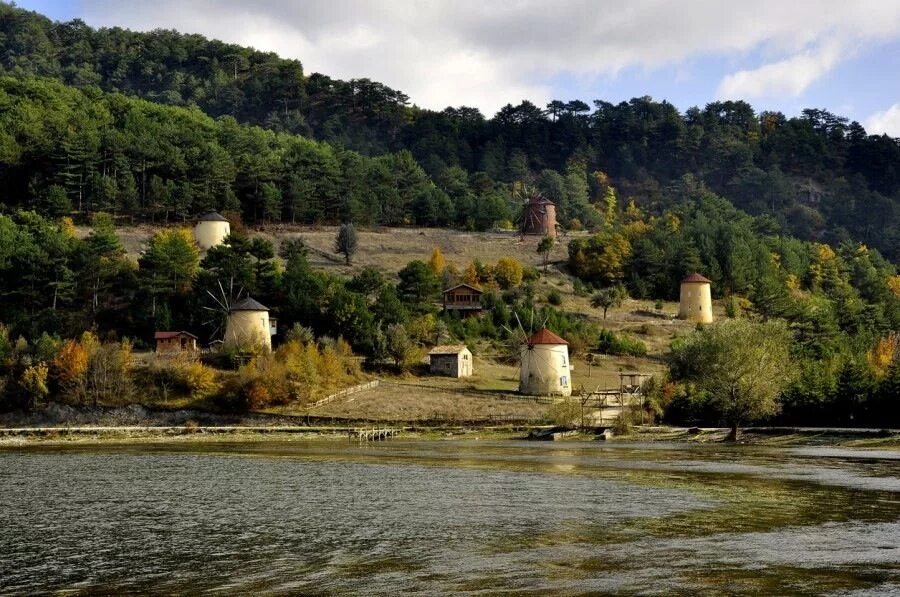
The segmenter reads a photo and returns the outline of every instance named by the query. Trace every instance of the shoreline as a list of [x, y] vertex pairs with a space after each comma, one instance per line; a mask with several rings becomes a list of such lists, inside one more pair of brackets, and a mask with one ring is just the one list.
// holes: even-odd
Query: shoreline
[[[0, 449], [44, 445], [99, 445], [183, 442], [248, 442], [339, 441], [355, 443], [374, 443], [358, 440], [358, 430], [391, 429], [394, 438], [380, 441], [427, 440], [451, 441], [468, 439], [527, 440], [529, 433], [538, 430], [549, 431], [553, 426], [523, 425], [424, 425], [411, 422], [399, 422], [361, 425], [329, 426], [275, 425], [271, 426], [237, 425], [208, 425], [156, 426], [148, 425], [96, 426], [0, 427]], [[625, 436], [594, 431], [566, 431], [548, 439], [559, 442], [588, 441], [628, 444], [665, 442], [687, 444], [729, 446], [839, 446], [851, 448], [875, 447], [900, 450], [900, 430], [808, 427], [750, 427], [742, 429], [738, 442], [727, 442], [728, 428], [700, 428], [654, 426], [635, 428]]]

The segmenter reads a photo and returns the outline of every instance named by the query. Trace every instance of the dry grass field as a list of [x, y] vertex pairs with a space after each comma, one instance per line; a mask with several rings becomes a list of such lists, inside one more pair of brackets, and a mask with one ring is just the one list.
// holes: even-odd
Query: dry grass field
[[[536, 285], [538, 302], [547, 302], [548, 293], [555, 290], [562, 298], [560, 308], [583, 315], [598, 325], [638, 338], [648, 346], [647, 358], [619, 357], [596, 354], [594, 365], [589, 367], [584, 354], [573, 357], [572, 387], [577, 391], [619, 387], [619, 372], [661, 373], [665, 367], [663, 358], [674, 338], [693, 329], [693, 324], [675, 319], [678, 303], [666, 302], [658, 309], [654, 301], [628, 299], [621, 307], [610, 309], [605, 320], [601, 311], [590, 306], [590, 297], [576, 294], [572, 277], [564, 272], [567, 239], [560, 239], [552, 254], [550, 267], [544, 273], [541, 257], [536, 251], [538, 238], [503, 232], [478, 233], [440, 229], [389, 228], [358, 231], [359, 249], [352, 265], [347, 267], [332, 250], [337, 227], [276, 226], [248, 232], [269, 238], [277, 247], [287, 239], [302, 238], [311, 250], [309, 255], [311, 266], [348, 276], [366, 266], [375, 266], [391, 276], [413, 259], [428, 260], [434, 247], [439, 247], [446, 260], [461, 269], [474, 259], [492, 263], [505, 256], [514, 257], [524, 264], [539, 267], [543, 273]], [[505, 364], [483, 347], [473, 347], [478, 355], [475, 362], [476, 376], [463, 380], [427, 376], [391, 379], [378, 389], [343, 398], [318, 408], [309, 414], [351, 418], [369, 418], [374, 420], [479, 419], [494, 417], [517, 417], [533, 419], [542, 415], [548, 406], [533, 401], [504, 398], [497, 395], [517, 390], [518, 367]], [[137, 259], [156, 229], [149, 226], [121, 227], [117, 232], [131, 258]], [[713, 304], [717, 317], [724, 317], [722, 304]], [[90, 230], [82, 228], [78, 232], [85, 236]]]
[[[475, 259], [492, 263], [505, 256], [513, 257], [527, 265], [539, 266], [543, 259], [536, 251], [539, 237], [523, 236], [513, 232], [471, 232], [443, 229], [421, 228], [382, 228], [358, 230], [358, 250], [351, 267], [344, 266], [342, 259], [332, 250], [338, 227], [332, 226], [309, 227], [303, 226], [279, 225], [248, 230], [249, 234], [263, 236], [273, 242], [277, 250], [285, 240], [302, 238], [312, 250], [309, 256], [311, 265], [340, 273], [349, 274], [365, 266], [374, 266], [393, 274], [414, 259], [429, 260], [434, 247], [439, 247], [447, 262], [462, 268]], [[142, 225], [118, 228], [116, 232], [129, 255], [136, 259], [145, 248], [158, 227]], [[551, 256], [552, 261], [566, 260], [566, 238], [556, 245]], [[78, 235], [85, 236], [91, 231], [86, 227], [78, 227]]]
[[308, 411], [310, 415], [343, 418], [394, 421], [477, 421], [494, 419], [539, 420], [546, 413], [547, 405], [528, 399], [457, 390], [431, 384], [431, 378], [419, 378], [414, 382], [382, 382], [377, 388], [351, 395]]

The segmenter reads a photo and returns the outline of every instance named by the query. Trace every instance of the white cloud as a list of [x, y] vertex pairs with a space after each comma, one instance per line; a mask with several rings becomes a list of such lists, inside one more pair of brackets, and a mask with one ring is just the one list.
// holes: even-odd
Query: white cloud
[[784, 59], [750, 70], [743, 70], [726, 76], [720, 83], [717, 94], [721, 99], [738, 99], [768, 97], [783, 95], [796, 97], [806, 90], [808, 86], [830, 71], [844, 56], [847, 51], [842, 43], [830, 42], [816, 48], [809, 49]]
[[865, 121], [864, 126], [868, 133], [877, 135], [884, 134], [894, 138], [900, 138], [900, 103], [895, 103], [887, 109], [873, 114]]
[[761, 54], [769, 64], [729, 75], [721, 84], [720, 93], [751, 89], [761, 94], [798, 93], [838, 64], [850, 48], [900, 35], [900, 2], [893, 0], [795, 0], [744, 0], [740, 3], [709, 0], [571, 0], [510, 2], [471, 0], [435, 2], [399, 0], [192, 0], [156, 0], [152, 3], [82, 0], [83, 17], [90, 25], [123, 26], [143, 30], [162, 27], [197, 33], [301, 59], [307, 72], [321, 72], [338, 78], [369, 77], [406, 92], [418, 105], [439, 109], [449, 105], [475, 105], [490, 114], [505, 103], [527, 98], [539, 103], [550, 99], [550, 79], [563, 73], [575, 77], [614, 76], [624, 69], [638, 68], [650, 71], [710, 55], [741, 61]]

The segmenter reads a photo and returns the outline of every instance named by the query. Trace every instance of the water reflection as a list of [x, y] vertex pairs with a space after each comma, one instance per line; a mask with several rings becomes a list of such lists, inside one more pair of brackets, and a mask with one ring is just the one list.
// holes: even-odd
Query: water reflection
[[651, 592], [692, 591], [820, 593], [887, 589], [900, 579], [900, 462], [892, 452], [860, 454], [854, 451], [639, 444], [542, 444], [507, 442], [396, 442], [362, 447], [333, 442], [291, 442], [19, 449], [0, 452], [0, 592], [35, 592], [43, 590], [191, 592], [209, 590], [232, 592], [333, 592], [582, 591]]

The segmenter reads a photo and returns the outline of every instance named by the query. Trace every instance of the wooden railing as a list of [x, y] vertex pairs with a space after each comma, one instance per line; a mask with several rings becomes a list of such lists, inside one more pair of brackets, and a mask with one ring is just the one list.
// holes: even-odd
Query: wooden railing
[[380, 383], [380, 380], [372, 380], [372, 381], [350, 387], [325, 397], [307, 407], [311, 409], [321, 406], [339, 398], [378, 387]]

